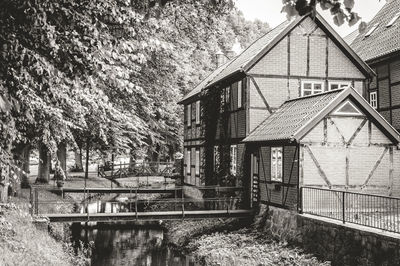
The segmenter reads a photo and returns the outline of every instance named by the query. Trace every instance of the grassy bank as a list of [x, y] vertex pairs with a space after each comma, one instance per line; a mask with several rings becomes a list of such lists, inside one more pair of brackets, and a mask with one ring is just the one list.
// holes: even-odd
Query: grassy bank
[[208, 219], [210, 220], [190, 221], [182, 221], [166, 222], [167, 234], [168, 241], [173, 247], [191, 255], [199, 262], [203, 265], [233, 266], [248, 265], [330, 265], [330, 262], [321, 262], [311, 255], [305, 253], [299, 249], [289, 245], [285, 242], [275, 241], [275, 237], [257, 229], [250, 221], [246, 221], [235, 219]]
[[84, 256], [75, 255], [71, 246], [63, 242], [58, 241], [45, 231], [38, 229], [32, 222], [32, 218], [29, 213], [27, 204], [24, 200], [18, 199], [14, 199], [11, 203], [0, 205], [0, 265], [87, 265]]

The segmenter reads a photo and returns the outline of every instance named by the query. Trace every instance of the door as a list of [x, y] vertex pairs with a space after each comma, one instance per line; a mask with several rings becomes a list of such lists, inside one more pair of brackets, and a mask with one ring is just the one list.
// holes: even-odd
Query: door
[[258, 152], [255, 152], [251, 154], [251, 193], [251, 203], [250, 201], [251, 207], [252, 207], [258, 203], [259, 199], [259, 156]]

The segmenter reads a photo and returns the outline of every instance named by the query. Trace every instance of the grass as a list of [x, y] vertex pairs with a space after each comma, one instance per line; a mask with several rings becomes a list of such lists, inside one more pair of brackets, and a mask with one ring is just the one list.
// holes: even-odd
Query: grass
[[190, 245], [196, 260], [200, 261], [205, 265], [233, 266], [246, 265], [305, 265], [309, 266], [318, 265], [330, 265], [330, 262], [321, 262], [311, 255], [303, 253], [300, 249], [287, 246], [287, 244], [274, 241], [269, 239], [264, 236], [249, 229], [243, 229], [228, 233], [214, 233], [210, 235], [205, 235], [194, 241]]
[[28, 211], [28, 205], [24, 200], [16, 199], [11, 203], [0, 205], [0, 265], [86, 265], [86, 259], [82, 256], [75, 256], [72, 247], [67, 244], [56, 240], [46, 232], [39, 229], [32, 223], [32, 218]]

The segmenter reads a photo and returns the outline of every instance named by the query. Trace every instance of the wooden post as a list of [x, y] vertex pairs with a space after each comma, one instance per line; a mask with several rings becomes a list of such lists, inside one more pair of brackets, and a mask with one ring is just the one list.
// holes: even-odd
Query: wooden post
[[184, 211], [184, 195], [183, 186], [181, 191], [182, 206], [182, 218], [184, 219], [185, 216]]
[[174, 211], [176, 211], [176, 207], [177, 197], [177, 190], [175, 187], [174, 194]]
[[120, 160], [120, 169], [119, 176], [121, 179], [122, 169], [122, 163]]
[[345, 223], [345, 193], [343, 190], [342, 195], [342, 215], [343, 223]]
[[38, 191], [39, 190], [35, 189], [35, 212], [37, 216], [39, 213], [39, 209], [38, 202], [39, 204], [38, 199]]
[[130, 189], [130, 193], [129, 208], [129, 212], [132, 212], [132, 205], [131, 207], [132, 203], [131, 205], [132, 195], [132, 189]]

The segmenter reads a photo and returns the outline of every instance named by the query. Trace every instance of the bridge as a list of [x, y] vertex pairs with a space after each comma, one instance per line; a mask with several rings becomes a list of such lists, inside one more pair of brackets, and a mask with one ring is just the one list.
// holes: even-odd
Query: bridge
[[[186, 219], [232, 218], [245, 218], [253, 216], [253, 211], [245, 207], [243, 188], [239, 187], [226, 187], [218, 186], [196, 187], [180, 186], [182, 187], [148, 188], [54, 188], [45, 190], [62, 196], [62, 200], [49, 200], [41, 198], [41, 193], [46, 189], [35, 188], [31, 189], [31, 215], [38, 217], [47, 217], [50, 222], [94, 222], [139, 221], [171, 220]], [[81, 200], [73, 200], [65, 195], [70, 194], [80, 194]], [[63, 204], [68, 206], [65, 208], [60, 208]], [[105, 196], [109, 200], [104, 200]]]

